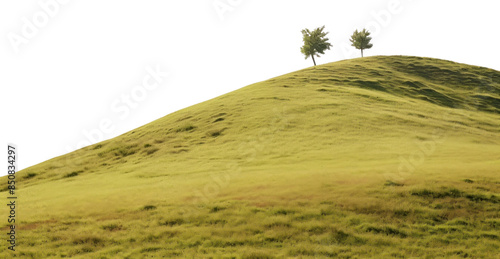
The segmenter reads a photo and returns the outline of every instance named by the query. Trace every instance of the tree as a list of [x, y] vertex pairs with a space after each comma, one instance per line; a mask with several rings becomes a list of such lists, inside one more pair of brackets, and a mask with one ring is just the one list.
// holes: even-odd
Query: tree
[[315, 67], [316, 63], [314, 57], [314, 56], [319, 57], [321, 56], [318, 54], [324, 54], [324, 51], [328, 49], [329, 50], [332, 45], [327, 41], [330, 39], [326, 38], [327, 32], [323, 32], [325, 25], [312, 31], [308, 29], [302, 30], [304, 44], [301, 48], [301, 52], [304, 54], [306, 59], [310, 56], [313, 61]]
[[372, 38], [368, 36], [370, 36], [370, 32], [365, 29], [361, 30], [363, 31], [358, 32], [358, 30], [355, 31], [351, 37], [350, 41], [355, 48], [361, 50], [361, 55], [363, 58], [363, 50], [365, 49], [369, 49], [374, 45], [370, 43], [370, 42]]

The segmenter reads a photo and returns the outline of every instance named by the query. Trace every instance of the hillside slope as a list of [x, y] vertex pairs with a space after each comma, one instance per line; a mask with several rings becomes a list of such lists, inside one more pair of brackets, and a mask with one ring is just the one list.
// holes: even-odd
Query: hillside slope
[[[500, 252], [500, 71], [434, 59], [398, 56], [383, 56], [342, 61], [305, 69], [255, 84], [171, 114], [120, 136], [53, 159], [19, 172], [19, 245], [17, 256], [102, 258], [155, 256], [202, 257], [232, 256], [250, 258], [281, 257], [350, 257], [355, 256], [416, 257], [489, 257]], [[11, 253], [2, 246], [1, 255]], [[5, 194], [5, 177], [1, 183]]]

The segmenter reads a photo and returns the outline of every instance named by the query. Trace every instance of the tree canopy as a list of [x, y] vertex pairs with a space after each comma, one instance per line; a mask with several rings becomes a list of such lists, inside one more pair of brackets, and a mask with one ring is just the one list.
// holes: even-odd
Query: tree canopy
[[372, 38], [368, 36], [370, 36], [370, 32], [365, 29], [361, 30], [363, 31], [358, 32], [358, 30], [355, 31], [351, 37], [350, 41], [355, 48], [361, 50], [361, 55], [363, 58], [363, 50], [365, 49], [369, 49], [374, 45], [370, 43], [370, 42]]
[[325, 50], [329, 50], [332, 45], [328, 41], [329, 39], [325, 36], [329, 33], [323, 31], [325, 27], [325, 25], [312, 31], [308, 29], [303, 29], [302, 31], [304, 44], [301, 48], [301, 52], [305, 55], [305, 58], [312, 57], [313, 62], [315, 67], [316, 63], [314, 57], [314, 56], [319, 57], [321, 56], [318, 54], [324, 54]]

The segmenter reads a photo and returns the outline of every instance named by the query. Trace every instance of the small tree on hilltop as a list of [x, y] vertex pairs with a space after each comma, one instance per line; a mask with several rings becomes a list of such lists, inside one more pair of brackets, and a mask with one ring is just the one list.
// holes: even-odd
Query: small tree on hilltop
[[325, 25], [312, 31], [308, 29], [302, 30], [304, 44], [301, 48], [301, 52], [304, 54], [306, 59], [310, 56], [313, 61], [315, 67], [316, 63], [314, 57], [314, 56], [319, 57], [321, 56], [318, 54], [324, 54], [324, 51], [328, 49], [329, 50], [332, 45], [327, 41], [330, 39], [326, 38], [327, 32], [323, 32]]
[[365, 29], [361, 30], [363, 31], [358, 32], [358, 30], [355, 31], [351, 37], [350, 41], [355, 48], [361, 50], [361, 55], [363, 58], [363, 50], [365, 49], [369, 49], [374, 45], [370, 43], [370, 42], [372, 38], [368, 36], [370, 36], [370, 32]]

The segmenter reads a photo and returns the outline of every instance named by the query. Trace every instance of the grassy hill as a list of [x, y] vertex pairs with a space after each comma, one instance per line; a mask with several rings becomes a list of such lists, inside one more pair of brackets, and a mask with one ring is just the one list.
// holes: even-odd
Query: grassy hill
[[[254, 84], [194, 106], [176, 112], [115, 138], [87, 147], [18, 172], [18, 252], [7, 251], [5, 244], [0, 247], [0, 256], [24, 257], [127, 258], [161, 257], [232, 258], [319, 258], [324, 257], [347, 258], [409, 258], [413, 257], [492, 258], [500, 253], [500, 71], [435, 59], [399, 56], [380, 56], [342, 61], [305, 69]], [[6, 178], [0, 182], [5, 196]], [[7, 206], [2, 206], [2, 215], [7, 215]], [[8, 231], [6, 219], [2, 231]]]

